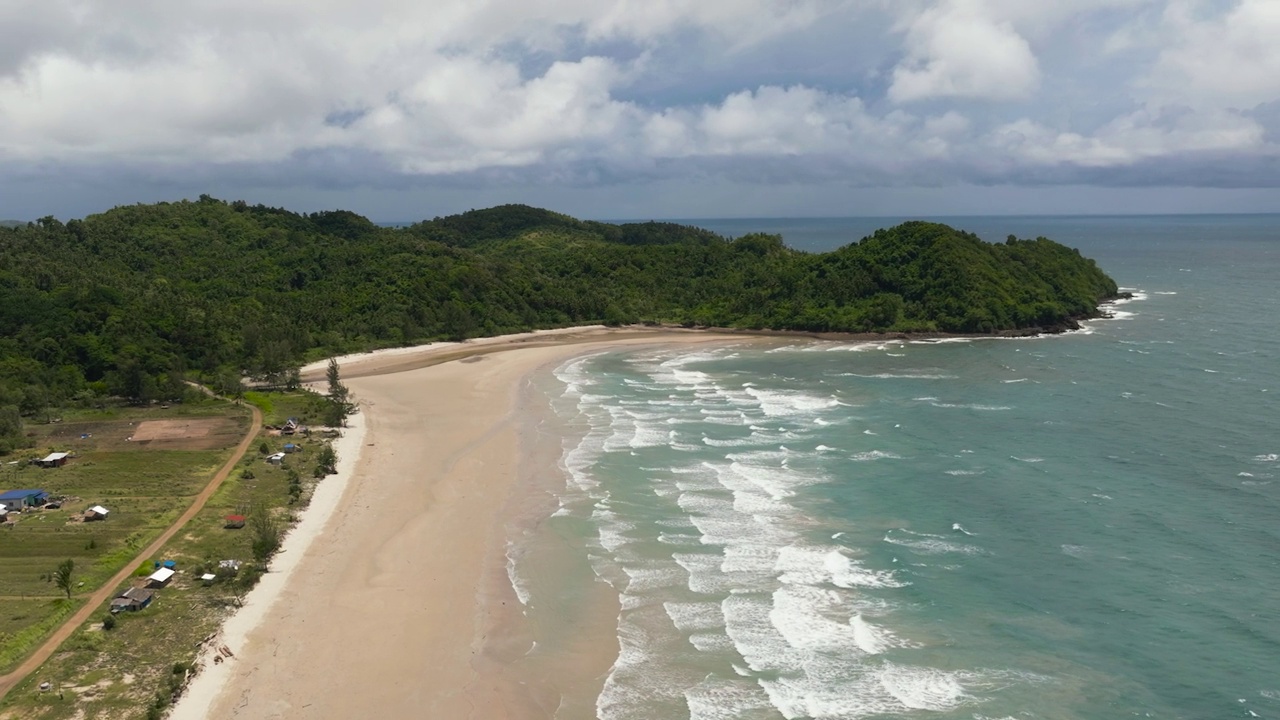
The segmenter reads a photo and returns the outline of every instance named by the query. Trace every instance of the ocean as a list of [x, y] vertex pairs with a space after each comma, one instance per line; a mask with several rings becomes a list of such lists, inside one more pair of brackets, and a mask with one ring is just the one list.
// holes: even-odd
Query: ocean
[[[530, 659], [566, 651], [602, 606], [620, 650], [606, 680], [586, 697], [564, 697], [558, 718], [924, 718], [949, 719], [1280, 718], [1280, 246], [1280, 216], [1182, 216], [1178, 217], [1009, 217], [941, 219], [992, 241], [1042, 235], [1078, 248], [1134, 294], [1078, 333], [1029, 339], [862, 343], [786, 339], [603, 352], [575, 358], [536, 381], [561, 443], [548, 516], [511, 537], [509, 572], [537, 640]], [[727, 235], [763, 229], [806, 251], [831, 250], [897, 219], [689, 221]]]

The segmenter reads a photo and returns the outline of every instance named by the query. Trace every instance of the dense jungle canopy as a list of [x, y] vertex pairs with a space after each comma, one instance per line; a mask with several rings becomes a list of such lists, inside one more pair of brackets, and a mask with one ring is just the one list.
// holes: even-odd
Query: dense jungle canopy
[[580, 220], [520, 204], [473, 211], [392, 230], [345, 210], [307, 214], [201, 196], [200, 200], [121, 207], [65, 224], [51, 217], [0, 229], [0, 452], [19, 443], [22, 421], [56, 406], [110, 395], [145, 401], [181, 396], [187, 373], [242, 373], [275, 378], [302, 359], [363, 349], [586, 323], [652, 323], [801, 331], [986, 333], [1062, 329], [1097, 313], [1098, 302], [1117, 293], [1116, 284], [1079, 252], [1043, 238], [992, 244], [942, 224], [907, 222], [825, 254], [788, 249], [780, 236], [755, 234], [730, 240], [701, 229], [668, 223], [607, 224]]

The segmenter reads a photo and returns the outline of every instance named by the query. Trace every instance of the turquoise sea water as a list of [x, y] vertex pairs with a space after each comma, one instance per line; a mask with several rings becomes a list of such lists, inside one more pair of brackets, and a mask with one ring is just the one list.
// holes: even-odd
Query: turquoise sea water
[[[1280, 216], [1150, 218], [967, 218], [948, 221], [988, 238], [1046, 235], [1092, 256], [1135, 297], [1078, 334], [1021, 340], [865, 343], [790, 341], [649, 349], [591, 355], [565, 363], [540, 384], [563, 428], [561, 509], [538, 527], [587, 568], [572, 581], [542, 588], [535, 536], [513, 544], [511, 575], [535, 625], [571, 633], [572, 622], [548, 620], [603, 583], [620, 599], [616, 626], [621, 652], [593, 708], [564, 711], [610, 718], [1280, 718], [1280, 231]], [[808, 250], [830, 249], [893, 221], [697, 221], [724, 234], [767, 229]], [[553, 652], [556, 639], [543, 636], [539, 647]]]

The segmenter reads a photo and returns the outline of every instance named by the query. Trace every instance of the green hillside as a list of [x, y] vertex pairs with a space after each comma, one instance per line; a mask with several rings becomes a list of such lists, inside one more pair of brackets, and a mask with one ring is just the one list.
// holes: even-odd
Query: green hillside
[[427, 221], [402, 229], [380, 228], [361, 216], [342, 211], [306, 214], [203, 197], [199, 201], [129, 206], [63, 224], [52, 217], [0, 231], [0, 438], [12, 437], [21, 420], [48, 407], [108, 394], [146, 400], [181, 394], [181, 376], [193, 371], [277, 375], [301, 358], [446, 338], [454, 339], [570, 324], [651, 322], [761, 329], [977, 333], [1062, 329], [1095, 314], [1099, 300], [1117, 294], [1116, 284], [1080, 253], [1044, 239], [992, 244], [940, 224], [912, 221], [832, 252], [814, 255], [787, 248], [779, 236], [751, 235], [730, 241], [701, 229], [667, 223], [611, 224], [583, 221], [527, 206], [506, 206]]

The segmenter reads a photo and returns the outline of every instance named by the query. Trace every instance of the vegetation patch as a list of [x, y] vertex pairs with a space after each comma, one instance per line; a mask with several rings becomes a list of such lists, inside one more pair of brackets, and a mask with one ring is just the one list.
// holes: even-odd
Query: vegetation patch
[[[78, 717], [144, 718], [161, 717], [186, 686], [198, 650], [257, 582], [284, 534], [307, 505], [316, 486], [328, 472], [320, 465], [333, 462], [333, 451], [327, 442], [301, 434], [285, 436], [267, 427], [206, 505], [168, 545], [117, 591], [141, 587], [163, 561], [173, 561], [177, 573], [165, 588], [157, 590], [144, 610], [112, 614], [106, 604], [34, 674], [8, 694], [0, 706], [0, 717], [49, 720]], [[317, 424], [329, 401], [324, 398], [300, 391], [266, 393], [273, 410], [267, 424], [278, 426], [292, 418], [302, 426]], [[42, 581], [47, 598], [0, 606], [0, 614], [8, 614], [15, 626], [29, 621], [46, 604], [67, 602], [53, 597], [60, 592], [55, 583]], [[145, 538], [130, 534], [117, 549], [126, 559], [135, 555]], [[229, 527], [228, 516], [246, 515], [244, 527]], [[285, 453], [280, 464], [267, 462], [268, 456]], [[74, 572], [80, 573], [84, 563], [77, 559]], [[50, 683], [50, 691], [39, 690], [42, 682]], [[284, 453], [285, 445], [293, 445], [293, 452]], [[0, 615], [0, 632], [6, 627]]]
[[698, 228], [668, 223], [612, 224], [584, 221], [528, 206], [502, 206], [390, 229], [345, 211], [304, 214], [201, 196], [199, 201], [127, 206], [64, 224], [50, 217], [14, 228], [0, 228], [0, 454], [32, 445], [23, 425], [49, 419], [54, 408], [91, 407], [112, 395], [140, 405], [193, 400], [197, 393], [184, 380], [197, 373], [224, 396], [237, 397], [245, 371], [256, 383], [244, 397], [270, 414], [259, 388], [297, 388], [299, 360], [377, 348], [587, 323], [649, 323], [808, 331], [985, 333], [1067, 328], [1076, 319], [1095, 315], [1099, 300], [1117, 294], [1115, 283], [1080, 253], [1043, 238], [994, 244], [938, 223], [913, 222], [887, 229], [830, 253], [805, 253], [787, 247], [779, 235], [753, 234], [731, 240]]

